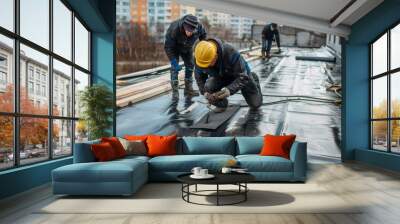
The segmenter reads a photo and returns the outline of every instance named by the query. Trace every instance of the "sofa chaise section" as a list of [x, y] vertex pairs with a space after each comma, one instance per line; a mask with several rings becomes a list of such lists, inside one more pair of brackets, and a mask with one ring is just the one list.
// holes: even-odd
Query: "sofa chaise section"
[[94, 156], [91, 154], [90, 145], [95, 142], [90, 142], [88, 143], [78, 143], [75, 145], [74, 158], [74, 163], [66, 166], [60, 167], [52, 171], [53, 190], [53, 194], [81, 195], [131, 195], [134, 193], [143, 185], [148, 181], [148, 157], [144, 156], [130, 156], [117, 160], [105, 162], [95, 162]]

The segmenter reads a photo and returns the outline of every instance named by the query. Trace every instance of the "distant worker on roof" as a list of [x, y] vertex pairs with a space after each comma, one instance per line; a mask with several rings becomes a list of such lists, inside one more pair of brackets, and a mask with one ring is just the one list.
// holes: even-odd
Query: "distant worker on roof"
[[237, 50], [231, 45], [224, 43], [220, 40], [215, 38], [209, 38], [209, 39], [201, 41], [195, 46], [195, 76], [200, 92], [208, 100], [209, 104], [216, 106], [214, 112], [221, 112], [225, 111], [228, 105], [228, 97], [240, 91], [251, 109], [258, 109], [262, 104], [262, 95], [258, 77], [253, 71], [252, 73], [247, 63]]
[[179, 57], [181, 57], [184, 63], [185, 69], [185, 83], [184, 96], [197, 96], [200, 94], [193, 89], [193, 71], [194, 67], [193, 60], [193, 46], [197, 40], [202, 40], [206, 38], [206, 32], [202, 25], [199, 22], [197, 17], [189, 14], [171, 23], [166, 33], [164, 49], [170, 61], [171, 67], [170, 71], [171, 77], [171, 84], [173, 93], [172, 95], [173, 101], [179, 101], [179, 88], [178, 73], [182, 68], [179, 64]]
[[273, 23], [265, 25], [262, 31], [262, 50], [261, 48], [262, 58], [268, 57], [267, 58], [271, 57], [270, 56], [270, 52], [272, 45], [272, 41], [275, 40], [279, 50], [279, 52], [281, 51], [280, 46], [280, 39], [278, 27], [276, 23]]

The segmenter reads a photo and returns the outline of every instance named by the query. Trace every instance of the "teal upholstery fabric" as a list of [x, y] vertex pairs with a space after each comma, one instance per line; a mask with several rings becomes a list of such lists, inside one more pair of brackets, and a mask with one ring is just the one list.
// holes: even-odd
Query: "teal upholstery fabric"
[[286, 159], [282, 157], [272, 156], [249, 155], [239, 155], [235, 157], [238, 160], [240, 167], [249, 169], [248, 170], [248, 171], [253, 172], [293, 172], [293, 162], [290, 160]]
[[183, 137], [182, 148], [182, 153], [187, 155], [208, 154], [218, 154], [235, 155], [235, 142], [233, 137]]
[[292, 146], [290, 153], [290, 158], [294, 165], [293, 175], [295, 180], [300, 181], [304, 181], [306, 180], [307, 170], [307, 143], [305, 142], [295, 142]]
[[148, 165], [144, 158], [132, 158], [105, 162], [76, 163], [61, 167], [60, 167], [52, 171], [53, 187], [53, 192], [56, 194], [83, 195], [128, 195], [132, 194], [148, 181]]
[[149, 160], [149, 168], [150, 172], [156, 171], [175, 172], [190, 172], [193, 167], [201, 167], [209, 169], [209, 171], [214, 171], [214, 172], [218, 171], [226, 164], [229, 159], [236, 159], [230, 155], [220, 155], [212, 154], [210, 155], [181, 155], [165, 156], [161, 156], [155, 157]]
[[73, 160], [74, 163], [80, 163], [91, 162], [95, 162], [96, 160], [91, 150], [91, 145], [100, 143], [100, 140], [93, 140], [95, 141], [90, 141], [81, 143], [77, 143], [74, 145]]
[[237, 146], [236, 149], [236, 155], [253, 154], [258, 154], [260, 153], [263, 146], [264, 140], [264, 138], [262, 137], [236, 137]]

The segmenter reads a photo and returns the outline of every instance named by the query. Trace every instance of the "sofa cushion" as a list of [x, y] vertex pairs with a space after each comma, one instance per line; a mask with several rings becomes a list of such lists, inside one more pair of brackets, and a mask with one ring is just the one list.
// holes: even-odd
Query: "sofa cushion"
[[142, 141], [146, 141], [148, 136], [149, 135], [125, 135], [124, 138], [128, 140], [134, 141], [138, 140]]
[[263, 137], [236, 137], [237, 145], [236, 151], [236, 155], [253, 154], [258, 154], [260, 153], [264, 143], [263, 141]]
[[210, 154], [208, 155], [185, 155], [163, 156], [155, 157], [149, 160], [149, 170], [154, 172], [155, 171], [172, 172], [170, 171], [179, 172], [190, 172], [193, 167], [202, 167], [214, 172], [218, 171], [226, 164], [229, 159], [236, 159], [230, 155], [222, 155]]
[[101, 142], [98, 138], [98, 140], [96, 140], [84, 142], [75, 143], [73, 155], [73, 162], [76, 163], [94, 162], [97, 160], [96, 159], [91, 149], [91, 145], [100, 143]]
[[292, 161], [289, 160], [282, 157], [272, 156], [249, 155], [239, 155], [235, 157], [238, 161], [241, 168], [247, 168], [249, 172], [292, 172], [293, 170], [293, 165]]
[[135, 155], [146, 156], [147, 154], [146, 142], [139, 140], [128, 140], [123, 138], [119, 138], [120, 141], [123, 146], [125, 151], [126, 151], [126, 155]]
[[[72, 164], [57, 168], [52, 172], [53, 176], [53, 181], [64, 182], [128, 182], [132, 181], [132, 177], [135, 172], [139, 172], [148, 171], [143, 167], [147, 166], [146, 162], [138, 159], [134, 159], [126, 160], [128, 159], [118, 160], [106, 162], [102, 162], [80, 163]], [[143, 175], [148, 175], [144, 173]]]
[[149, 162], [147, 161], [151, 158], [146, 156], [133, 155], [129, 155], [131, 156], [126, 156], [126, 157], [115, 160], [112, 162], [123, 161], [129, 162], [133, 160], [137, 160], [145, 162]]
[[117, 158], [121, 158], [126, 156], [126, 152], [123, 146], [119, 140], [119, 138], [115, 137], [104, 137], [100, 139], [102, 140], [100, 141], [104, 142], [108, 142], [112, 147], [114, 151]]
[[176, 149], [176, 145], [177, 135], [164, 136], [152, 135], [153, 136], [148, 136], [147, 141], [146, 139], [148, 150], [148, 156], [152, 157], [156, 156], [171, 155], [175, 155], [177, 150]]
[[260, 155], [265, 156], [278, 156], [283, 157], [287, 159], [290, 159], [290, 151], [291, 147], [295, 140], [296, 136], [297, 135], [292, 135], [276, 136], [268, 134], [264, 136], [264, 144], [262, 149], [260, 153]]
[[108, 142], [104, 142], [97, 144], [93, 144], [91, 145], [91, 149], [96, 159], [96, 161], [100, 161], [101, 162], [113, 160], [118, 158], [114, 149], [113, 150], [113, 146]]
[[219, 154], [234, 155], [235, 151], [235, 143], [233, 137], [183, 137], [183, 142], [182, 153], [189, 155], [210, 154]]

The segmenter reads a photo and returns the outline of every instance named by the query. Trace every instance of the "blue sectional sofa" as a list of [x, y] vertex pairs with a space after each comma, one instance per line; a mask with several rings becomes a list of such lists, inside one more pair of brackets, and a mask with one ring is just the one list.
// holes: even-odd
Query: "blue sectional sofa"
[[237, 160], [241, 167], [246, 169], [256, 177], [256, 181], [263, 182], [302, 182], [306, 181], [307, 163], [307, 147], [305, 142], [295, 142], [292, 146], [290, 154], [290, 160], [280, 157], [258, 155], [263, 145], [263, 137], [184, 137], [177, 140], [177, 155], [152, 157], [140, 156], [129, 156], [121, 159], [105, 162], [96, 162], [90, 148], [91, 144], [97, 143], [97, 141], [75, 144], [74, 163], [69, 165], [58, 168], [52, 171], [53, 190], [54, 194], [80, 195], [132, 195], [143, 185], [147, 182], [175, 181], [178, 175], [189, 172], [194, 167], [199, 166], [208, 169], [212, 172], [217, 172], [231, 159]]

